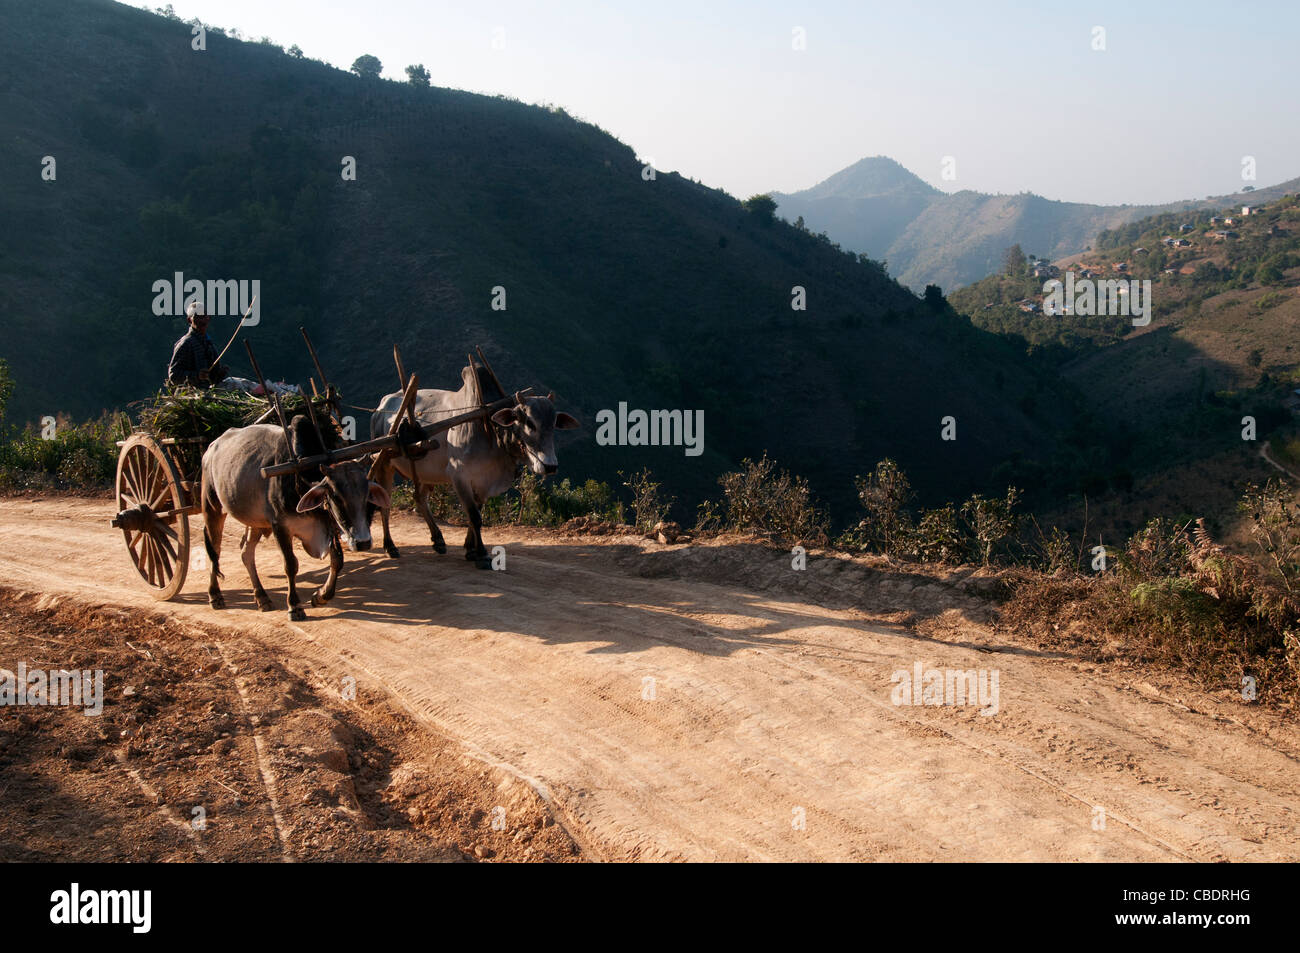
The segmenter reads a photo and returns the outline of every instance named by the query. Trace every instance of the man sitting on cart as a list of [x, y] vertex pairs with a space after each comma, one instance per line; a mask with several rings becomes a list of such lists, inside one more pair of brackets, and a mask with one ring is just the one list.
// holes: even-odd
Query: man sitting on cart
[[227, 366], [217, 363], [217, 353], [214, 345], [206, 333], [210, 319], [200, 301], [192, 301], [185, 310], [190, 330], [176, 342], [167, 373], [167, 381], [173, 385], [189, 385], [202, 389], [206, 389], [224, 380], [229, 372]]

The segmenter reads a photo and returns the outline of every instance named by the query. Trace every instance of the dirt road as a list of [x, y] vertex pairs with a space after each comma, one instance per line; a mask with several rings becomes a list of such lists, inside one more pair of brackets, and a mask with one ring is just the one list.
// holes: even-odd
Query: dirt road
[[[487, 544], [507, 547], [506, 572], [477, 571], [453, 547], [446, 557], [433, 554], [423, 526], [408, 518], [394, 524], [405, 555], [349, 554], [337, 600], [302, 623], [255, 610], [231, 525], [223, 559], [228, 610], [217, 614], [205, 605], [206, 572], [194, 573], [172, 610], [180, 617], [234, 628], [367, 688], [390, 691], [421, 722], [461, 741], [468, 751], [533, 785], [592, 859], [781, 860], [1292, 860], [1300, 858], [1300, 732], [1234, 698], [1191, 692], [1175, 680], [1094, 668], [1068, 653], [1043, 650], [971, 624], [924, 635], [885, 610], [908, 609], [911, 617], [954, 618], [960, 601], [922, 577], [887, 577], [852, 562], [810, 556], [807, 572], [794, 572], [788, 555], [741, 543], [668, 548], [621, 539], [568, 539], [539, 531], [490, 529]], [[122, 606], [156, 607], [130, 566], [107, 500], [0, 500], [0, 580], [9, 587]], [[922, 668], [997, 671], [997, 711], [986, 716], [977, 705], [894, 705], [892, 673]], [[264, 545], [259, 568], [278, 606], [284, 599], [278, 556]], [[303, 558], [311, 589], [324, 578], [323, 564]]]
[[1260, 446], [1259, 456], [1269, 464], [1282, 473], [1289, 479], [1296, 480], [1300, 480], [1300, 477], [1276, 461], [1270, 453], [1268, 444], [1265, 443]]

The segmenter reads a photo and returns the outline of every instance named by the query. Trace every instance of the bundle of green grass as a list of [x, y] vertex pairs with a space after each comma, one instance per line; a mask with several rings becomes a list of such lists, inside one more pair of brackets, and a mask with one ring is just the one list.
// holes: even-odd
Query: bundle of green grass
[[[153, 397], [139, 403], [141, 428], [161, 438], [199, 438], [205, 446], [229, 429], [249, 425], [266, 415], [266, 422], [274, 423], [278, 421], [267, 399], [239, 391], [203, 390], [187, 387], [161, 390]], [[337, 446], [339, 436], [331, 418], [326, 397], [318, 396], [311, 400], [327, 446]], [[278, 398], [287, 422], [295, 415], [308, 413], [306, 396], [299, 394], [282, 395]]]

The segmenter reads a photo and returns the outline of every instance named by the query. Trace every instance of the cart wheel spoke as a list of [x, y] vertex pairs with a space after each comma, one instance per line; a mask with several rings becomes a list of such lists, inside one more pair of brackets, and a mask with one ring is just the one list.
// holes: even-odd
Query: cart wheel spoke
[[155, 471], [157, 478], [155, 487], [151, 495], [149, 503], [151, 509], [156, 510], [161, 509], [163, 504], [171, 501], [171, 489], [168, 485], [164, 475], [159, 471]]
[[135, 460], [135, 478], [134, 482], [135, 494], [140, 503], [149, 504], [149, 482], [148, 459], [141, 453], [137, 453]]
[[143, 465], [143, 453], [138, 447], [130, 458], [130, 484], [133, 493], [139, 502], [145, 502], [146, 498], [145, 483], [145, 477]]
[[162, 577], [161, 582], [165, 584], [169, 581], [172, 574], [172, 566], [176, 558], [176, 553], [161, 535], [155, 535], [154, 543], [158, 558], [159, 568]]
[[162, 555], [155, 538], [151, 536], [148, 537], [152, 561], [153, 574], [156, 585], [160, 587], [165, 584]]
[[135, 452], [131, 448], [124, 454], [122, 470], [123, 495], [133, 507], [140, 502], [135, 475]]
[[166, 536], [161, 530], [166, 528], [164, 525], [154, 536], [156, 544], [159, 548], [169, 569], [170, 569], [170, 563], [176, 560], [176, 552], [169, 541]]
[[165, 586], [168, 579], [167, 561], [164, 553], [156, 537], [151, 534], [150, 539], [151, 546], [154, 556], [154, 564], [158, 587]]
[[144, 575], [147, 582], [151, 585], [156, 585], [156, 576], [152, 542], [147, 533], [142, 534], [142, 551]]
[[159, 479], [161, 473], [156, 461], [149, 457], [145, 457], [141, 459], [142, 479], [142, 499], [147, 502], [151, 509], [156, 508], [155, 500], [158, 490]]

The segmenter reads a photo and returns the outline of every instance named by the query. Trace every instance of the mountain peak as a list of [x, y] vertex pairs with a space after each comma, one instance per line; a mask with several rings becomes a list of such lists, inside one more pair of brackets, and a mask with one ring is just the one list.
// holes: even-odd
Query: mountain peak
[[941, 193], [891, 158], [885, 156], [865, 157], [800, 194], [807, 198], [825, 198], [860, 199], [891, 195], [937, 195]]

